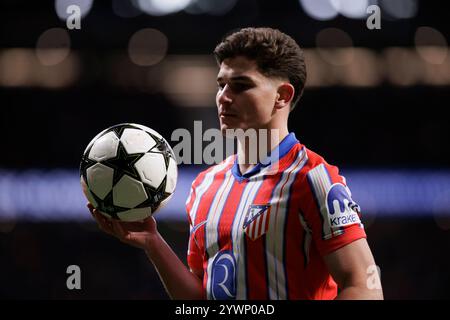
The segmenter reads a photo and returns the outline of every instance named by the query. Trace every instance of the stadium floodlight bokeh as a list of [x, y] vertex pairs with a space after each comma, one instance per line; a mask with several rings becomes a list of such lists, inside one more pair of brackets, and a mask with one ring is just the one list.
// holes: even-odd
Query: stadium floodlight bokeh
[[135, 3], [139, 9], [146, 13], [150, 15], [157, 16], [161, 16], [170, 14], [178, 12], [186, 8], [190, 4], [191, 0], [137, 0]]
[[331, 20], [341, 15], [347, 18], [354, 19], [365, 19], [367, 16], [367, 8], [371, 5], [379, 5], [386, 14], [382, 17], [389, 20], [404, 19], [408, 19], [412, 18], [417, 14], [418, 6], [417, 0], [398, 0], [394, 1], [384, 0], [298, 0], [303, 10], [312, 18], [321, 21]]
[[119, 0], [113, 0], [112, 3], [112, 8], [114, 13], [120, 17], [125, 18], [134, 18], [144, 13], [138, 8], [138, 7], [135, 3], [137, 2], [134, 0], [127, 1]]
[[201, 14], [207, 14], [215, 16], [221, 16], [227, 14], [236, 4], [237, 0], [218, 1], [202, 0], [192, 0], [189, 5], [185, 8], [185, 12], [196, 15]]
[[84, 17], [89, 14], [89, 13], [92, 8], [94, 1], [95, 0], [55, 0], [54, 7], [55, 5], [55, 10], [57, 15], [62, 21], [66, 21], [66, 20], [70, 14], [66, 11], [69, 6], [76, 6], [80, 9], [81, 15], [81, 17]]
[[168, 40], [165, 34], [156, 29], [146, 28], [147, 29], [142, 29], [133, 34], [129, 42], [128, 47], [128, 51], [131, 61], [137, 65], [142, 66], [149, 66], [154, 65], [158, 63], [163, 60], [166, 55], [168, 47]]
[[321, 21], [330, 20], [336, 17], [340, 14], [348, 18], [355, 19], [362, 19], [366, 17], [366, 10], [369, 5], [370, 1], [368, 0], [321, 0], [317, 1], [311, 0], [299, 0], [300, 3], [305, 12], [313, 18]]
[[59, 28], [51, 28], [42, 33], [38, 39], [36, 45], [36, 55], [38, 58], [40, 63], [45, 66], [49, 66], [56, 65], [62, 62], [70, 53], [71, 48], [70, 41], [70, 37], [66, 29]]
[[386, 17], [388, 19], [411, 19], [417, 15], [419, 5], [417, 0], [399, 0], [395, 1], [385, 0], [379, 0], [384, 12], [387, 14]]
[[[419, 172], [408, 170], [395, 171], [391, 170], [345, 170], [344, 174], [353, 191], [353, 196], [357, 199], [368, 219], [409, 216], [418, 218], [422, 217], [445, 216], [450, 217], [450, 203], [447, 197], [450, 191], [450, 171], [441, 172], [426, 170]], [[43, 171], [39, 170], [28, 170], [23, 172], [9, 171], [0, 171], [0, 216], [3, 221], [49, 221], [53, 222], [76, 221], [90, 221], [91, 217], [85, 209], [85, 200], [80, 189], [78, 173], [74, 171], [62, 170]], [[192, 181], [199, 172], [200, 168], [181, 167], [176, 190], [172, 199], [166, 206], [155, 214], [155, 218], [162, 221], [187, 221], [184, 212], [185, 200], [188, 195]]]
[[414, 39], [416, 48], [421, 58], [431, 64], [442, 65], [448, 57], [448, 45], [446, 40], [443, 34], [439, 31], [435, 29], [428, 26], [422, 26], [416, 30]]

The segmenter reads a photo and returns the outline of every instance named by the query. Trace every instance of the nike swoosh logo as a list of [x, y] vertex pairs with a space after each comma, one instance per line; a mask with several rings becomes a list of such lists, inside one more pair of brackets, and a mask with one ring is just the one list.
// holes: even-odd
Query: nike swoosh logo
[[193, 233], [197, 231], [197, 229], [204, 225], [207, 221], [208, 220], [205, 220], [201, 222], [194, 226], [193, 227], [191, 231], [191, 233]]

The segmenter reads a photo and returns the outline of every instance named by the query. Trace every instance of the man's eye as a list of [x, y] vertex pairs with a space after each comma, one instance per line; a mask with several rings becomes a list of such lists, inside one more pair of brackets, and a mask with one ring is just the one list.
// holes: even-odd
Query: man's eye
[[231, 85], [231, 87], [233, 91], [237, 91], [238, 92], [243, 91], [249, 88], [249, 85], [241, 83], [235, 83]]
[[[228, 85], [231, 90], [237, 92], [245, 91], [246, 89], [250, 88], [250, 85], [242, 83], [230, 83]], [[217, 88], [220, 92], [221, 91], [225, 88], [226, 84], [217, 84]]]

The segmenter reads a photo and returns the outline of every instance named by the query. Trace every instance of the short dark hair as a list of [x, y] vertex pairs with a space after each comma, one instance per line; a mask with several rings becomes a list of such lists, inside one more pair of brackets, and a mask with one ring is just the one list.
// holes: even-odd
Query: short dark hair
[[237, 56], [244, 56], [251, 60], [255, 60], [259, 70], [264, 76], [286, 79], [294, 86], [295, 92], [291, 106], [291, 111], [301, 97], [306, 81], [306, 68], [303, 51], [299, 46], [294, 39], [279, 30], [270, 28], [244, 28], [225, 37], [216, 47], [214, 51], [214, 55], [219, 65], [227, 58], [233, 58]]

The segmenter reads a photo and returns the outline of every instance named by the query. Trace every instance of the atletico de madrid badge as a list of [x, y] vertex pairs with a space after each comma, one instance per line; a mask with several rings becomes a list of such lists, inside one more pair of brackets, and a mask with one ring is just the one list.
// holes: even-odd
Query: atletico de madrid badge
[[250, 205], [247, 213], [245, 221], [243, 225], [243, 228], [248, 237], [253, 241], [260, 237], [267, 232], [269, 224], [271, 207], [270, 208], [270, 204], [265, 204], [261, 205]]

